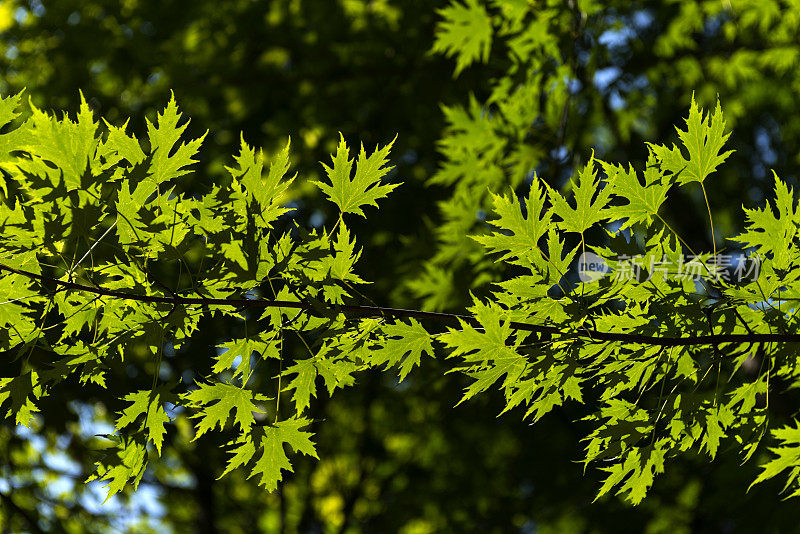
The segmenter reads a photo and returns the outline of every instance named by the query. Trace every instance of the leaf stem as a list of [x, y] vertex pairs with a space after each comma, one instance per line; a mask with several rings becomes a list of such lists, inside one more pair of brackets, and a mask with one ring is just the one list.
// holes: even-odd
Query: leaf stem
[[717, 250], [715, 238], [715, 233], [714, 228], [713, 219], [708, 199], [704, 185], [701, 180], [700, 183], [706, 205], [709, 218], [711, 235], [712, 239], [712, 247], [714, 256], [714, 260], [715, 272], [716, 274], [716, 268], [718, 263], [717, 258]]

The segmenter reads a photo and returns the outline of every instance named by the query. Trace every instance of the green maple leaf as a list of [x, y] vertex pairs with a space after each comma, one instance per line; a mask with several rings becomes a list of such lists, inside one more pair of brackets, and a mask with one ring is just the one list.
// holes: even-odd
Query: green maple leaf
[[213, 373], [220, 373], [232, 367], [236, 358], [240, 357], [241, 359], [234, 372], [234, 376], [242, 375], [244, 379], [248, 377], [250, 373], [250, 357], [254, 349], [248, 337], [231, 341], [217, 346], [218, 354], [214, 358], [216, 361], [212, 368]]
[[500, 231], [493, 231], [490, 235], [476, 236], [471, 237], [486, 247], [491, 253], [506, 252], [498, 261], [504, 261], [511, 257], [521, 257], [537, 249], [539, 240], [546, 232], [548, 227], [551, 223], [551, 214], [543, 208], [547, 197], [544, 189], [539, 186], [538, 178], [534, 177], [526, 202], [525, 208], [527, 213], [523, 215], [521, 205], [512, 191], [509, 197], [492, 194], [495, 213], [500, 217], [490, 222]]
[[[19, 128], [0, 135], [0, 168], [10, 172], [14, 169], [15, 165], [13, 164], [14, 158], [10, 153], [17, 149], [20, 139], [20, 135], [24, 135], [25, 130]], [[21, 114], [15, 110], [19, 107], [23, 90], [16, 94], [4, 98], [0, 97], [0, 129], [5, 127]], [[0, 175], [0, 188], [7, 198], [8, 192], [6, 185], [6, 178]]]
[[302, 413], [310, 404], [311, 397], [316, 395], [315, 381], [318, 373], [313, 356], [312, 358], [298, 360], [284, 371], [283, 375], [296, 375], [289, 382], [285, 389], [287, 391], [294, 390], [292, 401], [294, 402], [297, 413]]
[[[547, 253], [542, 249], [540, 249], [541, 254], [533, 257], [533, 262], [524, 266], [531, 268], [532, 272], [536, 271], [537, 279], [539, 284], [546, 284], [545, 290], [551, 286], [557, 284], [563, 276], [565, 276], [574, 257], [578, 251], [579, 247], [564, 251], [564, 243], [555, 227], [549, 227], [547, 234]], [[538, 289], [534, 288], [534, 292], [538, 292]]]
[[201, 138], [178, 144], [179, 140], [189, 123], [189, 120], [179, 126], [178, 125], [182, 115], [179, 111], [173, 93], [164, 110], [157, 115], [157, 119], [155, 125], [147, 119], [147, 132], [150, 144], [150, 154], [152, 154], [152, 162], [148, 174], [159, 184], [188, 173], [188, 171], [184, 168], [198, 161], [192, 158], [196, 155], [206, 133]]
[[775, 192], [774, 211], [768, 203], [763, 209], [744, 209], [746, 216], [747, 228], [742, 234], [731, 240], [741, 243], [747, 247], [755, 247], [760, 254], [773, 253], [774, 268], [782, 270], [788, 269], [791, 250], [786, 244], [791, 243], [797, 234], [797, 228], [800, 223], [800, 209], [796, 208], [796, 202], [792, 189], [781, 179], [772, 171], [775, 184]]
[[57, 345], [53, 347], [55, 352], [64, 357], [53, 362], [50, 369], [42, 373], [44, 382], [59, 381], [74, 371], [82, 365], [79, 380], [83, 386], [90, 382], [106, 389], [105, 372], [107, 367], [101, 362], [108, 353], [107, 347], [100, 347], [92, 345], [88, 345], [81, 341], [75, 342], [73, 337], [68, 344]]
[[611, 191], [611, 187], [605, 187], [601, 190], [599, 186], [601, 182], [596, 172], [594, 156], [593, 154], [584, 168], [578, 175], [578, 184], [573, 183], [573, 190], [576, 204], [575, 208], [571, 207], [564, 197], [545, 183], [552, 203], [552, 211], [563, 220], [558, 224], [566, 231], [582, 234], [594, 224], [609, 218], [607, 207]]
[[[121, 243], [126, 244], [131, 244], [141, 241], [147, 227], [142, 221], [139, 212], [143, 205], [143, 200], [138, 200], [140, 196], [131, 191], [129, 182], [122, 182], [118, 193], [118, 197], [116, 205], [117, 219], [117, 232]], [[145, 186], [145, 182], [141, 182], [136, 188], [137, 192]]]
[[301, 418], [282, 421], [272, 426], [262, 428], [264, 433], [261, 442], [263, 454], [256, 462], [251, 473], [248, 478], [256, 475], [260, 475], [259, 485], [264, 486], [267, 491], [274, 491], [277, 487], [277, 483], [281, 478], [281, 470], [293, 471], [283, 445], [288, 445], [298, 452], [318, 459], [315, 448], [311, 438], [313, 434], [299, 430], [311, 423], [308, 419]]
[[248, 432], [255, 421], [253, 413], [266, 413], [254, 402], [267, 400], [266, 396], [222, 382], [216, 382], [211, 384], [201, 383], [199, 388], [184, 395], [189, 407], [199, 408], [199, 412], [191, 417], [199, 419], [196, 425], [196, 431], [195, 440], [206, 432], [217, 427], [224, 429], [232, 411], [234, 415], [234, 424], [238, 424], [242, 432]]
[[165, 424], [171, 420], [165, 411], [163, 401], [175, 398], [162, 386], [153, 391], [143, 390], [125, 395], [124, 401], [132, 403], [122, 411], [116, 422], [116, 428], [120, 430], [133, 423], [141, 416], [145, 416], [138, 429], [145, 432], [148, 438], [156, 447], [160, 455], [164, 435], [166, 431]]
[[[317, 272], [315, 278], [322, 281], [329, 277], [342, 282], [349, 282], [355, 284], [362, 284], [366, 282], [352, 271], [362, 252], [356, 250], [355, 239], [350, 240], [350, 232], [344, 223], [340, 221], [336, 239], [333, 243], [333, 254], [325, 256], [310, 266], [308, 270]], [[328, 283], [322, 288], [326, 299], [337, 304], [343, 304], [346, 292], [342, 284]]]
[[516, 382], [524, 370], [525, 363], [525, 359], [518, 355], [509, 355], [508, 357], [498, 358], [493, 361], [492, 364], [482, 369], [469, 369], [462, 371], [475, 380], [475, 381], [466, 388], [462, 399], [459, 403], [469, 399], [480, 393], [484, 392], [504, 376], [506, 376], [504, 387], [508, 384]]
[[512, 329], [503, 316], [502, 310], [494, 304], [487, 304], [477, 301], [470, 310], [483, 328], [479, 330], [460, 319], [461, 328], [457, 330], [449, 328], [447, 333], [441, 335], [440, 340], [453, 350], [449, 357], [463, 356], [467, 361], [475, 361], [499, 359], [517, 355], [507, 342], [512, 333]]
[[654, 474], [664, 473], [664, 464], [667, 451], [666, 447], [660, 447], [666, 440], [659, 440], [651, 447], [634, 448], [627, 455], [622, 469], [630, 474], [618, 493], [628, 492], [626, 499], [634, 505], [641, 503], [654, 481]]
[[619, 485], [617, 494], [627, 493], [626, 500], [634, 504], [641, 502], [654, 480], [655, 475], [663, 472], [665, 459], [670, 450], [672, 442], [669, 438], [660, 438], [651, 443], [648, 439], [645, 447], [636, 444], [649, 436], [652, 430], [648, 412], [622, 399], [610, 399], [600, 410], [599, 414], [587, 417], [590, 420], [609, 418], [587, 438], [586, 457], [585, 462], [604, 459], [615, 462], [608, 467], [600, 468], [609, 474], [594, 499], [596, 500]]
[[[94, 323], [99, 311], [97, 304], [93, 299], [81, 298], [81, 296], [65, 293], [56, 294], [54, 301], [57, 305], [60, 313], [64, 316], [62, 338], [67, 338], [73, 335], [81, 332], [84, 328], [89, 327]], [[3, 292], [3, 285], [0, 281], [0, 298], [2, 298]]]
[[352, 385], [355, 380], [352, 374], [356, 369], [355, 364], [345, 359], [326, 358], [322, 351], [313, 357], [295, 361], [295, 363], [284, 371], [283, 376], [295, 375], [287, 384], [284, 390], [289, 391], [294, 390], [292, 398], [298, 414], [302, 413], [310, 404], [310, 399], [316, 396], [316, 379], [318, 375], [322, 377], [330, 395], [338, 387]]
[[789, 475], [784, 491], [790, 487], [794, 490], [788, 497], [800, 496], [800, 480], [798, 476], [800, 472], [800, 424], [795, 420], [795, 427], [787, 426], [770, 431], [773, 437], [781, 442], [779, 446], [768, 448], [775, 457], [761, 465], [762, 471], [753, 482], [750, 487], [774, 477], [788, 469]]
[[357, 369], [356, 365], [351, 361], [345, 358], [317, 358], [316, 365], [318, 374], [322, 377], [327, 390], [331, 396], [337, 387], [349, 386], [355, 384], [355, 379], [352, 375]]
[[493, 30], [490, 17], [483, 6], [476, 0], [468, 0], [463, 4], [454, 1], [449, 6], [438, 11], [443, 20], [438, 23], [436, 34], [436, 38], [432, 51], [437, 52], [442, 52], [448, 57], [457, 56], [456, 66], [454, 74], [456, 76], [464, 69], [477, 60], [488, 61], [491, 46]]
[[240, 267], [244, 270], [248, 270], [248, 262], [241, 242], [237, 240], [227, 243], [221, 243], [221, 249], [224, 257]]
[[686, 120], [686, 130], [681, 130], [676, 127], [680, 139], [688, 154], [688, 160], [675, 144], [671, 149], [660, 145], [648, 144], [661, 163], [662, 171], [670, 173], [677, 178], [679, 184], [694, 182], [703, 183], [706, 178], [715, 171], [720, 164], [724, 162], [733, 151], [721, 152], [722, 148], [729, 137], [731, 132], [724, 134], [725, 124], [719, 100], [713, 112], [706, 115], [696, 103], [692, 94], [689, 116]]
[[[742, 404], [737, 411], [741, 415], [749, 414], [756, 405], [757, 401], [757, 396], [766, 394], [768, 385], [764, 378], [760, 378], [754, 382], [748, 382], [744, 383], [737, 388], [729, 392], [730, 399], [727, 405], [729, 410], [738, 404]], [[749, 354], [744, 355], [749, 357]]]
[[[6, 98], [0, 97], [0, 128], [10, 123], [21, 114], [15, 110], [20, 106], [21, 97], [24, 90], [16, 94], [5, 97]], [[17, 141], [12, 137], [6, 137], [8, 134], [0, 135], [0, 153], [7, 153], [7, 143], [10, 141]]]
[[40, 411], [33, 399], [39, 399], [43, 393], [43, 389], [39, 379], [39, 373], [31, 371], [12, 378], [0, 378], [0, 409], [4, 408], [5, 401], [11, 401], [8, 411], [4, 414], [0, 410], [0, 415], [7, 417], [14, 416], [15, 424], [30, 427], [34, 413]]
[[461, 326], [459, 330], [449, 328], [447, 333], [441, 335], [440, 340], [452, 351], [448, 357], [461, 357], [467, 366], [458, 369], [476, 380], [465, 391], [462, 402], [487, 389], [506, 374], [508, 382], [514, 382], [524, 370], [526, 359], [515, 351], [516, 343], [510, 340], [513, 331], [499, 306], [477, 302], [470, 310], [483, 328], [478, 329], [460, 319]]
[[630, 164], [627, 170], [621, 165], [608, 164], [603, 162], [602, 166], [607, 175], [612, 195], [627, 200], [627, 204], [613, 208], [612, 217], [627, 219], [619, 229], [621, 231], [639, 222], [644, 222], [649, 225], [653, 217], [656, 216], [660, 207], [666, 199], [671, 184], [664, 180], [663, 174], [654, 166], [649, 165], [644, 172], [644, 186], [640, 183], [635, 171]]
[[[37, 328], [33, 319], [27, 315], [30, 311], [27, 305], [40, 299], [37, 291], [32, 291], [31, 279], [22, 276], [5, 274], [0, 280], [0, 318], [0, 329], [13, 324], [13, 331], [24, 340]], [[26, 256], [32, 255], [35, 263], [27, 263], [31, 268], [39, 269], [39, 263], [36, 259], [36, 254], [32, 251], [23, 255]], [[20, 258], [22, 254], [13, 258], [9, 258], [9, 260]], [[11, 261], [6, 260], [2, 262], [10, 265]]]
[[236, 167], [225, 167], [234, 179], [240, 181], [249, 197], [256, 201], [256, 220], [261, 227], [268, 228], [281, 215], [292, 209], [283, 206], [284, 194], [293, 181], [294, 177], [281, 181], [289, 169], [289, 141], [274, 157], [269, 167], [269, 171], [265, 176], [263, 171], [265, 158], [262, 150], [257, 152], [245, 142], [243, 135], [240, 141], [240, 153], [235, 157]]
[[[21, 270], [33, 273], [38, 275], [42, 274], [40, 262], [39, 261], [35, 250], [29, 250], [17, 253], [13, 256], [8, 258], [3, 258], [2, 262], [6, 265]], [[27, 286], [31, 283], [30, 280], [25, 277], [17, 278], [18, 282]], [[19, 276], [19, 275], [4, 273], [3, 278]]]
[[[0, 328], [12, 325], [23, 339], [36, 328], [34, 321], [25, 314], [30, 311], [27, 306], [39, 299], [38, 294], [30, 278], [20, 275], [4, 273], [0, 276]], [[2, 263], [11, 267], [39, 274], [41, 273], [41, 267], [35, 251], [32, 250], [17, 254], [9, 258], [2, 259]]]
[[194, 223], [196, 231], [198, 235], [212, 235], [223, 231], [226, 227], [221, 216], [219, 217], [215, 214], [219, 207], [219, 203], [213, 194], [210, 195], [204, 195], [200, 200], [188, 199], [187, 201], [193, 208], [189, 210], [190, 216]]
[[368, 205], [377, 206], [377, 200], [385, 197], [400, 184], [382, 184], [381, 180], [393, 167], [386, 167], [388, 154], [395, 140], [382, 147], [378, 147], [371, 155], [367, 155], [362, 143], [358, 157], [355, 163], [355, 171], [352, 179], [353, 160], [349, 159], [349, 149], [340, 133], [340, 140], [336, 154], [333, 158], [332, 167], [322, 164], [331, 184], [320, 181], [314, 182], [329, 199], [338, 206], [342, 213], [353, 213], [365, 217], [361, 207]]
[[323, 265], [329, 268], [330, 275], [339, 280], [346, 281], [362, 285], [365, 281], [352, 272], [362, 252], [356, 250], [355, 243], [355, 239], [350, 240], [350, 233], [347, 227], [344, 223], [340, 223], [337, 234], [337, 238], [333, 245], [334, 255], [326, 257], [323, 261]]
[[730, 426], [733, 421], [733, 414], [730, 409], [723, 406], [705, 412], [705, 431], [702, 439], [701, 446], [705, 448], [711, 458], [715, 457], [722, 438], [726, 437], [725, 429]]
[[81, 92], [80, 97], [81, 105], [75, 122], [66, 115], [60, 120], [38, 109], [31, 103], [30, 131], [24, 138], [23, 148], [35, 158], [49, 162], [61, 171], [63, 182], [68, 192], [82, 187], [81, 180], [89, 164], [91, 170], [96, 169], [97, 149], [100, 139], [95, 137], [98, 124], [94, 121], [92, 112]]
[[248, 479], [256, 475], [260, 475], [259, 485], [264, 486], [268, 492], [274, 491], [282, 477], [282, 470], [292, 472], [293, 468], [286, 453], [285, 446], [289, 446], [297, 452], [311, 457], [318, 458], [314, 444], [311, 440], [312, 434], [299, 429], [309, 425], [311, 421], [304, 418], [296, 418], [278, 422], [273, 425], [261, 427], [251, 435], [243, 435], [229, 445], [233, 445], [232, 455], [225, 470], [219, 478], [239, 467], [248, 465], [259, 450], [262, 454], [257, 458], [253, 465]]
[[139, 435], [133, 437], [115, 436], [109, 437], [117, 443], [106, 455], [104, 459], [95, 463], [96, 472], [85, 481], [89, 482], [95, 480], [107, 481], [105, 487], [107, 491], [106, 501], [115, 494], [120, 492], [130, 483], [135, 491], [146, 469], [147, 452], [146, 443]]
[[419, 322], [414, 319], [410, 319], [409, 324], [400, 321], [387, 325], [382, 329], [385, 337], [379, 348], [374, 349], [369, 352], [370, 364], [378, 366], [385, 364], [389, 367], [399, 364], [399, 378], [401, 383], [413, 368], [420, 364], [423, 352], [433, 357], [434, 353], [430, 335]]
[[[101, 150], [104, 157], [110, 160], [114, 163], [124, 160], [134, 166], [140, 163], [146, 158], [145, 154], [136, 138], [128, 135], [126, 132], [129, 121], [125, 121], [123, 125], [119, 127], [113, 125], [104, 120], [103, 120], [108, 132], [106, 139], [102, 146]], [[116, 155], [116, 158], [111, 158], [112, 154]]]
[[235, 440], [228, 443], [228, 446], [233, 447], [228, 451], [233, 455], [229, 459], [226, 468], [223, 472], [217, 479], [218, 480], [230, 472], [237, 468], [242, 467], [247, 465], [256, 453], [256, 444], [250, 434], [242, 434]]

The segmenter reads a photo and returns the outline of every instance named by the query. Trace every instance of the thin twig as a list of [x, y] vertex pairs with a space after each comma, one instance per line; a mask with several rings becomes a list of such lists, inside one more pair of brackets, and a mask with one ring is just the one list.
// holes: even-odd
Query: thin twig
[[104, 232], [102, 236], [95, 241], [86, 252], [70, 269], [68, 273], [70, 280], [72, 280], [72, 275], [74, 271], [86, 257], [90, 255], [92, 251], [105, 237], [116, 225], [117, 221], [115, 220], [113, 224]]

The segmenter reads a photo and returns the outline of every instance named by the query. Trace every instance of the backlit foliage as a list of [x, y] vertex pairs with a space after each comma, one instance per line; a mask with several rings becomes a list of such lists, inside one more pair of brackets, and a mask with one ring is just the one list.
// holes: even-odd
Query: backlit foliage
[[[768, 410], [771, 389], [797, 386], [796, 343], [799, 255], [795, 237], [798, 215], [793, 190], [775, 176], [776, 207], [746, 209], [749, 228], [736, 238], [759, 264], [757, 276], [735, 282], [719, 263], [720, 253], [694, 252], [658, 213], [675, 188], [702, 187], [729, 154], [723, 147], [728, 136], [720, 105], [707, 114], [692, 100], [679, 146], [650, 145], [646, 169], [589, 158], [572, 180], [572, 192], [565, 195], [533, 175], [526, 195], [493, 191], [494, 213], [483, 233], [471, 236], [510, 274], [496, 281], [490, 299], [473, 299], [472, 316], [438, 317], [451, 325], [444, 329], [426, 314], [359, 306], [368, 285], [354, 270], [362, 251], [345, 215], [365, 216], [399, 184], [388, 182], [390, 145], [352, 155], [342, 140], [318, 187], [340, 210], [332, 227], [310, 230], [295, 223], [280, 231], [278, 222], [290, 211], [289, 145], [269, 157], [242, 142], [225, 181], [211, 184], [204, 195], [183, 194], [203, 139], [183, 139], [186, 123], [172, 98], [141, 140], [128, 135], [125, 127], [98, 121], [82, 96], [77, 118], [61, 117], [21, 104], [21, 94], [0, 102], [0, 166], [4, 172], [0, 208], [0, 349], [17, 363], [19, 374], [0, 379], [0, 408], [19, 425], [31, 425], [43, 397], [58, 394], [59, 383], [72, 380], [93, 388], [124, 387], [125, 359], [142, 352], [153, 361], [151, 388], [115, 391], [122, 404], [105, 454], [97, 459], [95, 478], [105, 481], [109, 495], [137, 485], [178, 418], [192, 420], [196, 440], [219, 431], [227, 438], [230, 457], [219, 476], [240, 468], [271, 492], [292, 467], [292, 454], [317, 457], [306, 411], [317, 395], [355, 384], [359, 372], [371, 367], [398, 369], [401, 381], [429, 356], [446, 359], [471, 379], [463, 400], [494, 389], [504, 394], [507, 408], [534, 422], [565, 402], [581, 406], [587, 426], [584, 462], [608, 473], [598, 496], [613, 491], [638, 504], [672, 457], [695, 450], [713, 459], [722, 449], [750, 460], [764, 436], [776, 439], [756, 483], [789, 470], [787, 489], [797, 495], [800, 458], [796, 425], [771, 424]], [[197, 332], [204, 317], [219, 315], [243, 322], [243, 335], [220, 344], [209, 375], [190, 381], [161, 381], [159, 368]], [[590, 282], [575, 277], [576, 258], [588, 251], [604, 259], [611, 272]], [[271, 384], [251, 382], [255, 366], [279, 365]], [[701, 268], [693, 279], [674, 271], [685, 257]], [[159, 264], [179, 263], [177, 279], [159, 280]], [[626, 256], [640, 261], [632, 277], [623, 277]], [[300, 339], [301, 352], [286, 351], [285, 339]], [[280, 409], [282, 395], [292, 403]]]

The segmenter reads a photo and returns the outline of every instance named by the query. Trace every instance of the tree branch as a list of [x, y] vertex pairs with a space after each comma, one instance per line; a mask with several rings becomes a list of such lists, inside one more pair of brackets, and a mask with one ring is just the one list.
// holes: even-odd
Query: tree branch
[[[572, 331], [553, 326], [537, 325], [512, 321], [507, 326], [515, 330], [557, 335], [563, 338], [581, 338], [591, 342], [620, 342], [670, 347], [669, 346], [715, 345], [723, 343], [735, 343], [780, 342], [789, 343], [800, 342], [800, 334], [774, 334], [762, 333], [705, 335], [676, 337], [667, 337], [628, 333], [606, 332], [583, 328]], [[64, 281], [18, 269], [0, 263], [0, 272], [5, 271], [20, 275], [42, 282], [47, 282], [64, 289], [68, 289], [121, 299], [149, 303], [163, 303], [176, 305], [204, 305], [227, 306], [242, 308], [267, 308], [276, 307], [297, 309], [303, 311], [314, 311], [314, 306], [308, 302], [288, 301], [268, 299], [228, 299], [197, 297], [138, 295], [133, 293], [88, 286], [68, 281]], [[464, 324], [477, 328], [484, 328], [474, 316], [398, 308], [357, 305], [331, 305], [326, 309], [333, 312], [340, 312], [357, 316], [376, 317], [412, 318], [437, 321], [441, 323], [457, 326]]]

